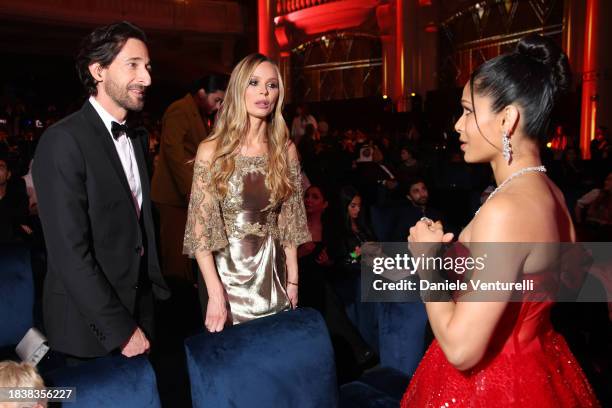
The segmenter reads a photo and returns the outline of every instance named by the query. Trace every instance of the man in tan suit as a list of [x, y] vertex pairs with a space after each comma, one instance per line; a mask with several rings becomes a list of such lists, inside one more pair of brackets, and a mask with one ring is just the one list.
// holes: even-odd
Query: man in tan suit
[[187, 95], [171, 104], [163, 115], [159, 159], [152, 181], [151, 197], [159, 209], [160, 221], [160, 247], [163, 275], [169, 278], [183, 282], [195, 282], [190, 259], [182, 254], [183, 241], [189, 198], [193, 175], [193, 163], [199, 143], [207, 137], [210, 130], [208, 123], [220, 106], [224, 98], [228, 77], [224, 75], [210, 75], [202, 78], [193, 85]]

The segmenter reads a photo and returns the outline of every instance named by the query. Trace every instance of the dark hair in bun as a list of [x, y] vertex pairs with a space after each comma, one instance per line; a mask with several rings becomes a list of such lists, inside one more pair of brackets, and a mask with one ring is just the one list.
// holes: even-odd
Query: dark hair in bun
[[516, 103], [522, 108], [524, 120], [524, 131], [528, 137], [541, 140], [545, 138], [550, 120], [551, 113], [556, 102], [562, 94], [568, 90], [571, 82], [571, 73], [567, 57], [562, 51], [551, 39], [536, 34], [532, 34], [520, 39], [515, 51], [492, 59], [479, 66], [472, 74], [470, 78], [470, 84], [473, 100], [473, 93], [492, 98], [492, 110], [497, 113], [510, 104]]

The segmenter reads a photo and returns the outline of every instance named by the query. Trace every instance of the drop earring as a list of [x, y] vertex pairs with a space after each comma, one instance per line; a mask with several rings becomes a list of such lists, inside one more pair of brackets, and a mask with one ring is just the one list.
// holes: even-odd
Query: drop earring
[[502, 137], [502, 154], [507, 163], [510, 164], [512, 157], [512, 149], [510, 143], [509, 133], [506, 131], [504, 131]]

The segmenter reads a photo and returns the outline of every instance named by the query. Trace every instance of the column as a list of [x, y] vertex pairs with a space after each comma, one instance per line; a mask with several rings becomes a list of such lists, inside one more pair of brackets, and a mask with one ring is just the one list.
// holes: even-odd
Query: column
[[406, 87], [407, 83], [408, 65], [410, 56], [406, 47], [406, 42], [407, 32], [409, 28], [409, 24], [407, 16], [407, 8], [409, 0], [396, 0], [395, 7], [395, 38], [396, 42], [395, 57], [395, 67], [394, 90], [392, 96], [398, 112], [405, 112], [409, 110], [408, 103], [407, 91]]
[[393, 99], [395, 94], [394, 85], [394, 81], [396, 73], [396, 65], [395, 54], [396, 50], [395, 33], [395, 19], [394, 10], [390, 4], [383, 4], [378, 6], [376, 10], [377, 22], [379, 29], [379, 36], [382, 46], [382, 95]]
[[597, 109], [597, 82], [596, 78], [597, 60], [597, 12], [599, 0], [586, 0], [586, 7], [583, 60], [581, 114], [580, 143], [583, 158], [587, 159], [590, 158], [590, 143], [593, 138], [595, 133]]
[[273, 20], [275, 13], [275, 0], [258, 0], [258, 51], [274, 60], [278, 60], [278, 46], [277, 46], [274, 38], [273, 29], [274, 25]]
[[291, 71], [291, 53], [288, 51], [281, 51], [280, 54], [279, 67], [283, 81], [285, 89], [285, 93], [284, 102], [286, 104], [292, 102], [292, 96]]
[[609, 40], [612, 36], [612, 25], [605, 20], [612, 12], [612, 2], [599, 0], [585, 0], [585, 6], [583, 51], [582, 60], [582, 70], [576, 73], [581, 74], [582, 86], [580, 144], [583, 159], [591, 158], [590, 143], [594, 137], [597, 126], [605, 126], [610, 130], [612, 126], [612, 53], [609, 47]]
[[396, 106], [399, 113], [411, 110], [411, 94], [417, 93], [424, 97], [426, 92], [437, 87], [437, 79], [435, 75], [437, 68], [437, 33], [432, 33], [425, 30], [428, 23], [434, 21], [436, 17], [435, 10], [428, 2], [420, 2], [416, 0], [395, 0], [395, 60], [396, 68], [395, 72], [393, 97], [397, 102]]

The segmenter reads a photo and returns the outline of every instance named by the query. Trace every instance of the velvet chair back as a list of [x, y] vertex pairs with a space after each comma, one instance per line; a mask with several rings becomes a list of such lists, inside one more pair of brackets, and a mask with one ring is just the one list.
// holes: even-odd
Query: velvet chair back
[[313, 309], [304, 308], [280, 313], [223, 329], [221, 333], [206, 333], [189, 338], [185, 343], [191, 386], [193, 407], [221, 407], [332, 408], [337, 406], [337, 385], [333, 352], [327, 329], [321, 316]]
[[33, 324], [34, 286], [29, 250], [24, 247], [15, 245], [1, 245], [0, 250], [0, 346], [16, 346]]
[[427, 316], [424, 304], [420, 302], [408, 302], [404, 303], [390, 302], [388, 303], [379, 303], [378, 314], [379, 346], [380, 366], [393, 368], [411, 377], [416, 369], [424, 353], [425, 349]]
[[74, 408], [130, 408], [134, 407], [145, 408], [161, 408], [156, 379], [153, 369], [146, 357], [142, 356], [127, 358], [119, 355], [100, 358], [72, 367], [64, 367], [51, 372], [44, 375], [45, 385], [56, 387], [76, 387], [76, 401], [63, 404], [63, 406]]

